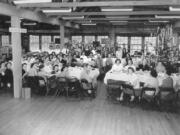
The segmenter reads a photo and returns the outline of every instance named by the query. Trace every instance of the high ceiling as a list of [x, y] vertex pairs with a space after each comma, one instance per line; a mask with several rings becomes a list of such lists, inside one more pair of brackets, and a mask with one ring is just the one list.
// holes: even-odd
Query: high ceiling
[[[40, 3], [31, 3], [17, 4], [15, 3], [17, 2], [13, 3], [19, 7], [37, 11], [42, 12], [44, 11], [42, 10], [60, 10], [58, 9], [67, 10], [71, 10], [71, 12], [47, 12], [45, 13], [47, 16], [59, 18], [61, 20], [71, 21], [76, 23], [83, 24], [94, 24], [101, 25], [99, 24], [114, 25], [128, 25], [132, 24], [132, 25], [136, 24], [143, 25], [157, 25], [165, 23], [174, 22], [178, 20], [178, 17], [170, 18], [162, 18], [158, 16], [161, 15], [179, 15], [180, 17], [180, 12], [175, 11], [171, 11], [169, 10], [171, 6], [175, 6], [180, 5], [180, 2], [177, 0], [130, 0], [132, 1], [126, 0], [52, 0], [52, 2]], [[11, 2], [16, 1], [14, 0], [5, 0]]]
[[[155, 26], [164, 24], [169, 23], [174, 23], [180, 20], [180, 0], [43, 0], [47, 2], [42, 2], [42, 0], [1, 0], [1, 2], [5, 2], [15, 6], [21, 9], [27, 9], [36, 12], [40, 12], [51, 18], [57, 18], [63, 22], [64, 21], [72, 22], [76, 24], [80, 24], [81, 26], [92, 25], [101, 26], [99, 25], [118, 26], [139, 26], [143, 27], [147, 26]], [[20, 1], [26, 1], [23, 3], [17, 3]], [[26, 2], [29, 1], [36, 1], [34, 2]]]

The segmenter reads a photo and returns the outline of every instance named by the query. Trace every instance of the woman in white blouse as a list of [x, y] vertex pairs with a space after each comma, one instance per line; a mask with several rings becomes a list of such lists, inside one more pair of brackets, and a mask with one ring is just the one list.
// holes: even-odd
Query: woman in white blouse
[[120, 59], [116, 59], [115, 63], [112, 67], [110, 71], [111, 72], [119, 72], [123, 70], [123, 65], [121, 64], [121, 60]]

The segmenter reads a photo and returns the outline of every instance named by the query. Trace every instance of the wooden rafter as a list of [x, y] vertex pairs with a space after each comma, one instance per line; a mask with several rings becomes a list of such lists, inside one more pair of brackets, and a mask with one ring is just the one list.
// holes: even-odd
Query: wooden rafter
[[180, 1], [178, 0], [150, 0], [146, 1], [138, 0], [136, 1], [101, 1], [85, 2], [71, 2], [51, 3], [34, 3], [28, 4], [19, 4], [19, 6], [24, 7], [40, 7], [45, 8], [49, 7], [53, 8], [62, 7], [115, 7], [134, 6], [165, 6], [169, 5], [174, 6], [180, 5]]

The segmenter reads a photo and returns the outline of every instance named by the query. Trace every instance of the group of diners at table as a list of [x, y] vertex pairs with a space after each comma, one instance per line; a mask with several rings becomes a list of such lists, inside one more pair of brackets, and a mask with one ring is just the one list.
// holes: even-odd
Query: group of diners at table
[[[87, 82], [92, 84], [93, 88], [97, 88], [97, 78], [103, 74], [104, 76], [104, 82], [107, 86], [108, 80], [124, 81], [129, 83], [135, 89], [141, 91], [143, 87], [139, 84], [144, 84], [144, 87], [156, 88], [156, 95], [159, 91], [159, 87], [172, 88], [176, 91], [180, 90], [179, 89], [180, 83], [180, 77], [178, 73], [171, 74], [173, 71], [170, 64], [165, 64], [162, 62], [157, 62], [156, 57], [150, 55], [148, 56], [143, 55], [137, 56], [132, 56], [127, 52], [125, 48], [118, 48], [115, 53], [107, 53], [107, 56], [103, 56], [100, 51], [95, 51], [95, 49], [89, 50], [88, 54], [86, 49], [80, 53], [74, 53], [66, 48], [59, 53], [51, 52], [53, 53], [43, 52], [31, 53], [27, 54], [22, 57], [22, 78], [37, 76], [42, 77], [46, 81], [53, 76], [57, 77], [72, 78], [77, 78], [79, 81], [83, 79], [87, 80]], [[13, 79], [13, 74], [12, 72], [13, 68], [13, 64], [11, 60], [1, 62], [0, 73], [1, 82], [1, 86], [12, 87]], [[124, 95], [123, 91], [120, 96], [116, 99], [122, 102]], [[134, 100], [134, 96], [131, 94], [130, 102]], [[151, 92], [147, 94], [152, 94]]]
[[[134, 94], [130, 95], [130, 101], [134, 101], [135, 97], [141, 98], [143, 88], [153, 88], [155, 89], [155, 93], [152, 91], [147, 91], [146, 94], [150, 96], [157, 96], [161, 88], [163, 88], [171, 90], [177, 92], [180, 90], [180, 76], [177, 72], [172, 74], [172, 70], [171, 65], [165, 64], [161, 62], [159, 62], [152, 64], [148, 64], [146, 60], [145, 64], [143, 64], [143, 58], [137, 65], [133, 64], [133, 62], [131, 58], [130, 57], [127, 61], [127, 65], [126, 62], [121, 62], [125, 59], [117, 59], [116, 58], [115, 63], [112, 67], [106, 74], [104, 79], [104, 83], [108, 86], [108, 80], [121, 81], [131, 86], [138, 94]], [[123, 90], [119, 97], [117, 97], [118, 102], [119, 101], [123, 101], [124, 94]]]

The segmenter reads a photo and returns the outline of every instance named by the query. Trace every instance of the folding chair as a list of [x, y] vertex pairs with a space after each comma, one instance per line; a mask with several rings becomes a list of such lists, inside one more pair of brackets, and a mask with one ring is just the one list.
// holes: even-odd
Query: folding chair
[[144, 99], [151, 102], [155, 102], [155, 98], [156, 90], [155, 88], [143, 87], [142, 90], [141, 95], [141, 99]]
[[56, 96], [60, 95], [62, 93], [67, 91], [67, 85], [68, 87], [67, 80], [65, 77], [59, 77], [55, 79], [57, 80], [57, 84], [58, 85], [57, 88], [55, 95]]
[[116, 101], [117, 98], [120, 97], [121, 93], [123, 89], [123, 85], [126, 83], [123, 81], [118, 81], [110, 79], [108, 79], [107, 82], [107, 99], [112, 101]]
[[55, 93], [57, 91], [58, 87], [58, 82], [56, 76], [53, 76], [47, 79], [47, 89], [48, 87], [47, 91], [46, 96], [53, 91]]
[[97, 94], [96, 89], [94, 89], [92, 83], [89, 83], [86, 79], [82, 79], [81, 81], [81, 85], [82, 91], [84, 97], [90, 97], [91, 99], [96, 97], [96, 92]]
[[159, 102], [158, 102], [160, 106], [162, 105], [166, 105], [167, 103], [174, 104], [172, 103], [176, 103], [177, 99], [176, 101], [176, 94], [173, 88], [163, 88], [161, 87], [159, 88], [160, 90], [158, 94], [157, 99]]
[[66, 90], [66, 95], [68, 99], [71, 95], [71, 97], [75, 96], [75, 97], [79, 98], [81, 93], [81, 88], [80, 83], [78, 79], [74, 77], [70, 78], [68, 78], [68, 88]]

